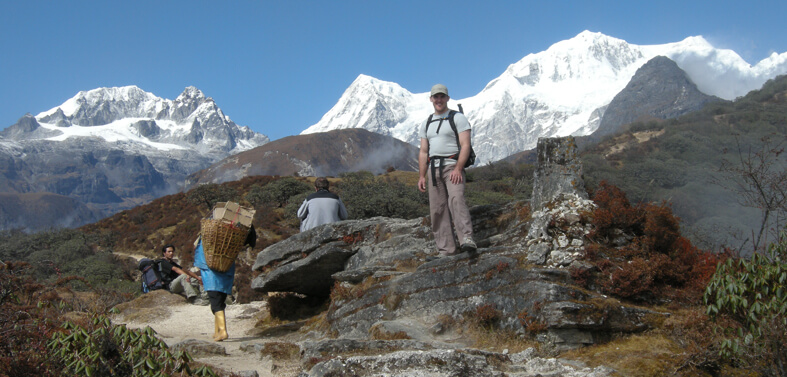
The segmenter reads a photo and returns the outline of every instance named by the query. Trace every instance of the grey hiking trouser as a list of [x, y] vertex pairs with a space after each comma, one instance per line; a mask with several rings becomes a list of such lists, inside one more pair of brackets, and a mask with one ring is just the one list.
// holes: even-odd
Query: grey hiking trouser
[[188, 299], [199, 296], [200, 294], [198, 281], [194, 278], [192, 283], [188, 281], [189, 276], [182, 274], [177, 277], [169, 284], [169, 288], [170, 292], [178, 294], [183, 293], [186, 297]]
[[[435, 169], [437, 177], [432, 177], [432, 168], [428, 172], [429, 179], [428, 190], [432, 229], [438, 252], [442, 255], [451, 255], [459, 252], [459, 247], [467, 239], [473, 240], [473, 232], [470, 214], [464, 197], [465, 181], [465, 175], [463, 171], [463, 182], [454, 185], [450, 180], [450, 174], [456, 164], [443, 166], [441, 175], [439, 169]], [[435, 178], [438, 185], [434, 186]]]

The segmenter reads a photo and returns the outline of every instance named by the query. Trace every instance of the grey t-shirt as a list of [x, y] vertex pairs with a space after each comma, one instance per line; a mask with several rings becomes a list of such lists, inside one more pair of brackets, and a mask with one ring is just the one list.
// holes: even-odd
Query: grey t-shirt
[[[419, 135], [421, 139], [427, 139], [429, 143], [429, 157], [438, 156], [449, 156], [457, 153], [459, 149], [456, 136], [451, 128], [448, 118], [450, 110], [442, 114], [434, 114], [427, 130], [427, 124], [428, 118], [422, 124], [420, 128]], [[469, 122], [464, 114], [457, 112], [454, 116], [454, 121], [458, 133], [471, 129]]]

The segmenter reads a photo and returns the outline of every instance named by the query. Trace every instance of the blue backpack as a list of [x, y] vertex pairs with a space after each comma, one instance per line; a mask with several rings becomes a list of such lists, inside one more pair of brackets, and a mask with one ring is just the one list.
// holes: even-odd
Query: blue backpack
[[164, 288], [165, 286], [162, 277], [161, 265], [160, 260], [154, 260], [147, 258], [142, 258], [139, 263], [139, 269], [142, 273], [141, 282], [141, 289], [143, 293]]

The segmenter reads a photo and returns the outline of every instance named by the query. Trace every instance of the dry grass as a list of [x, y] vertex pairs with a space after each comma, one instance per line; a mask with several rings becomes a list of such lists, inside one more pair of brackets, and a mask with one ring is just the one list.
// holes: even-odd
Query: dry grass
[[489, 351], [502, 353], [505, 349], [512, 353], [517, 353], [530, 348], [539, 348], [540, 344], [533, 340], [527, 338], [512, 331], [490, 330], [479, 325], [469, 325], [461, 331], [472, 343], [472, 347]]
[[392, 171], [385, 174], [382, 176], [386, 179], [400, 182], [408, 186], [416, 187], [419, 177], [419, 172], [396, 171]]
[[263, 344], [260, 354], [263, 356], [269, 355], [276, 360], [293, 360], [299, 358], [300, 352], [300, 348], [297, 344], [286, 342], [268, 342]]
[[[685, 354], [680, 345], [660, 334], [654, 332], [645, 334], [631, 336], [600, 345], [592, 346], [566, 352], [561, 356], [570, 359], [580, 360], [592, 367], [603, 365], [614, 368], [620, 375], [634, 377], [650, 377], [674, 375], [678, 366], [682, 364]], [[694, 374], [699, 376], [703, 374]]]
[[447, 315], [441, 315], [436, 318], [446, 331], [451, 331], [461, 336], [468, 345], [474, 348], [501, 353], [506, 349], [510, 353], [515, 353], [523, 351], [530, 348], [538, 348], [540, 344], [535, 341], [511, 331], [495, 329], [490, 329], [472, 318], [472, 315], [463, 318], [457, 319]]
[[406, 260], [399, 260], [395, 262], [395, 270], [401, 272], [416, 272], [417, 268], [422, 262], [416, 259], [408, 259]]
[[382, 326], [373, 326], [369, 331], [370, 338], [377, 340], [407, 340], [412, 338], [404, 331], [392, 332], [386, 331]]

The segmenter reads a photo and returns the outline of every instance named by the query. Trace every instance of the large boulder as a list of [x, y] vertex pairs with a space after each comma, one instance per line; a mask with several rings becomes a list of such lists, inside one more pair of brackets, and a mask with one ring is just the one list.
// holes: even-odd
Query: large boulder
[[398, 262], [413, 260], [417, 254], [424, 255], [429, 249], [428, 243], [429, 228], [423, 224], [422, 219], [406, 220], [377, 217], [369, 219], [344, 221], [323, 225], [298, 234], [268, 247], [258, 254], [253, 270], [262, 272], [252, 283], [252, 288], [261, 292], [292, 292], [315, 296], [327, 296], [334, 282], [332, 275], [347, 270], [358, 270], [379, 269], [379, 265], [390, 268]]

